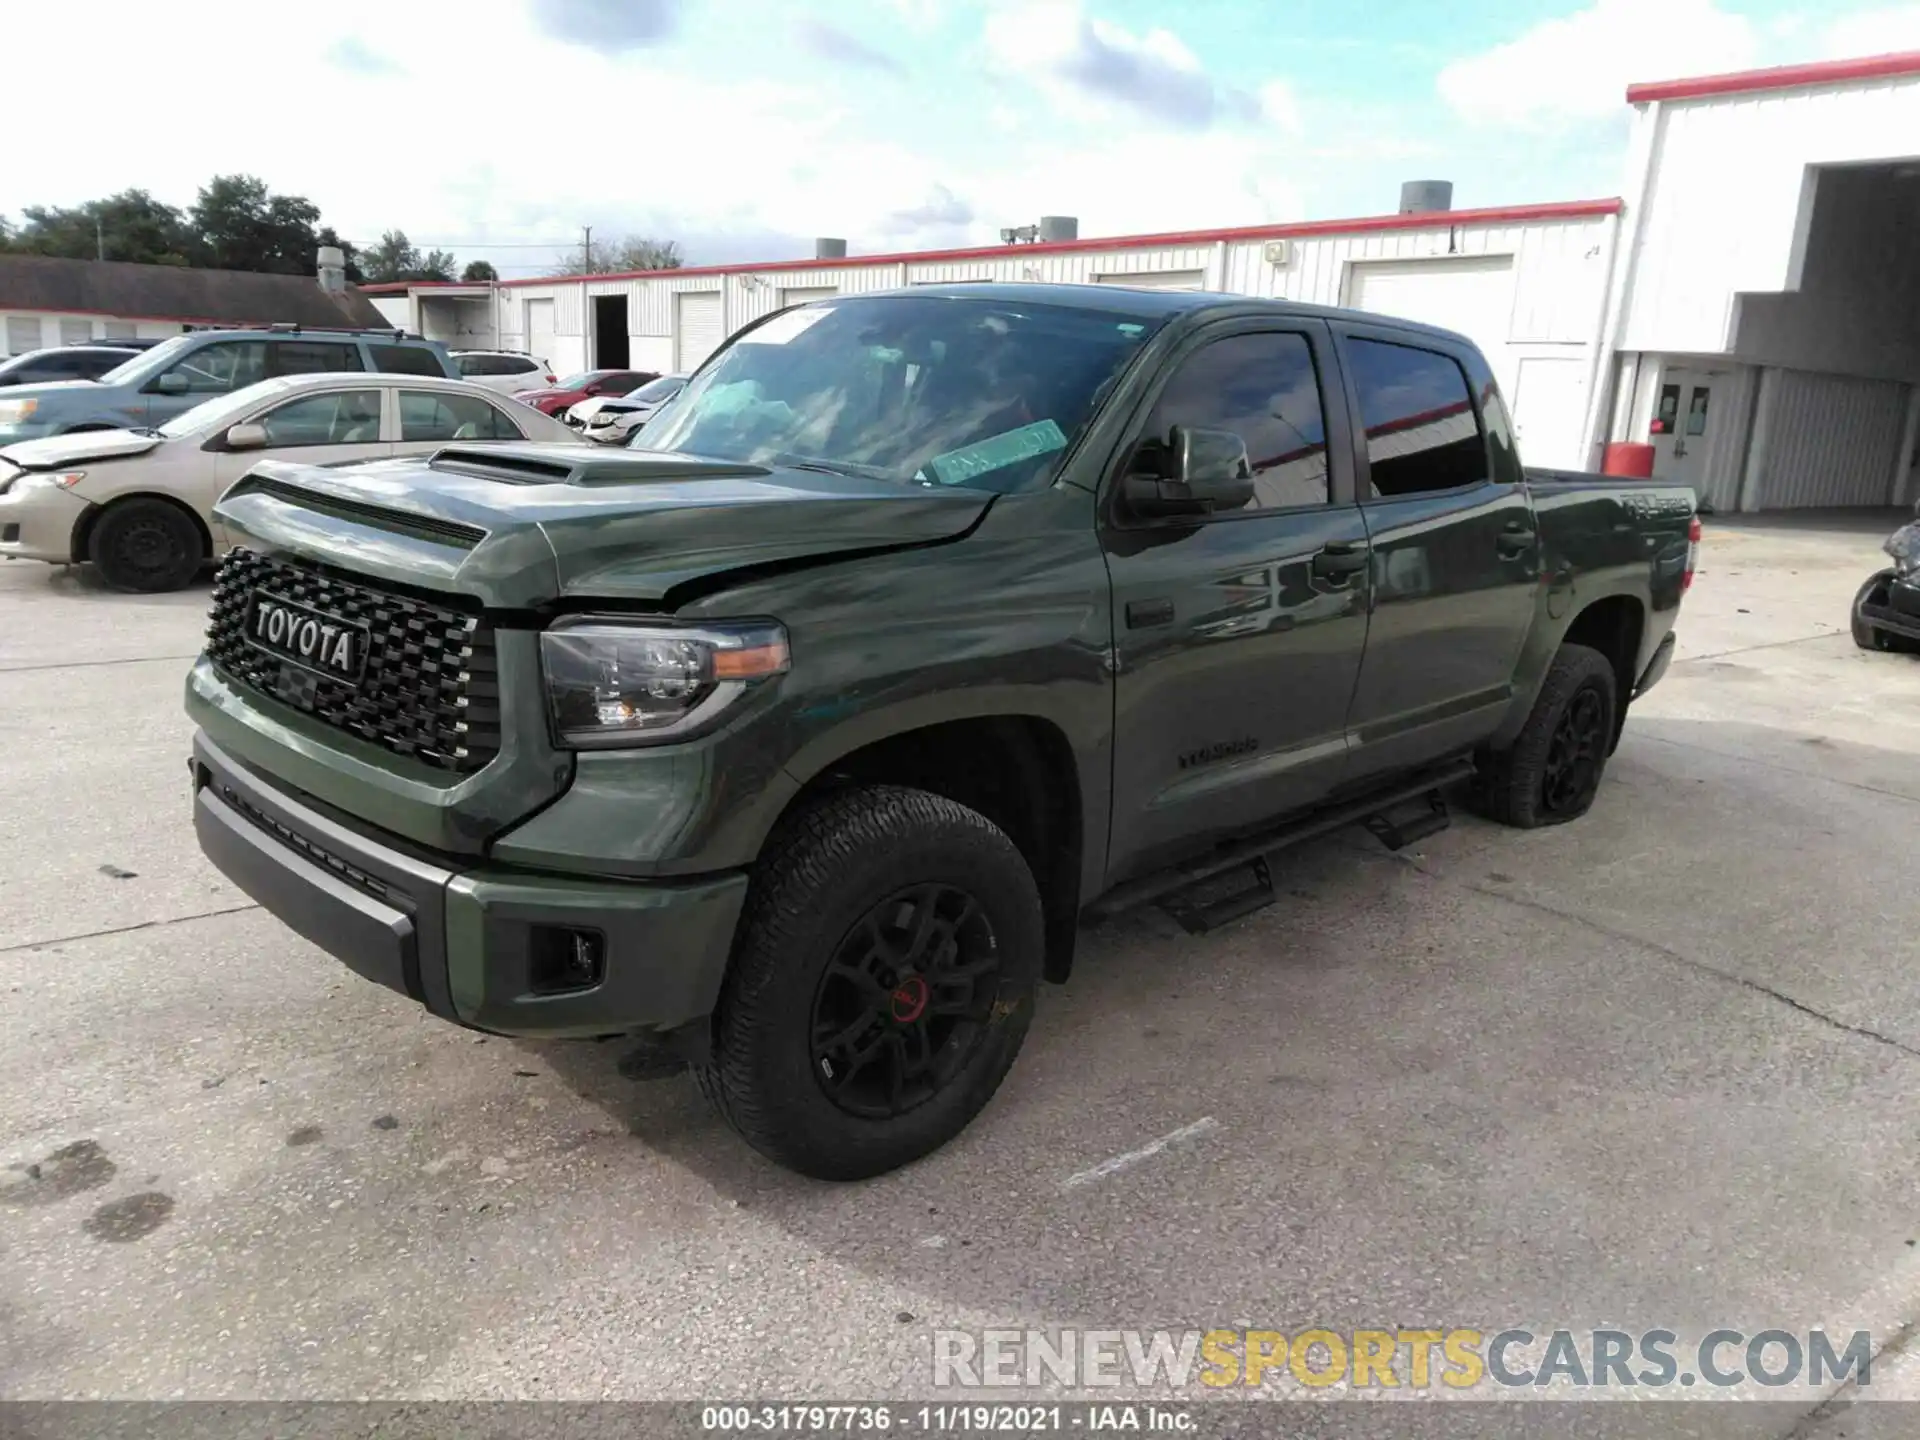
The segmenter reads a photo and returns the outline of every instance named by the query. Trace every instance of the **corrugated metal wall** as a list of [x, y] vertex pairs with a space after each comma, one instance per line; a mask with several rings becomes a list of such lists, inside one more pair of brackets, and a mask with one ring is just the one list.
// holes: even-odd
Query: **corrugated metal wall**
[[1631, 283], [1622, 350], [1712, 353], [1726, 349], [1736, 292], [1775, 292], [1790, 288], [1795, 234], [1807, 167], [1920, 154], [1920, 76], [1833, 87], [1762, 92], [1680, 101], [1641, 110], [1636, 124], [1656, 131], [1650, 150], [1652, 176]]
[[1910, 392], [1906, 384], [1779, 369], [1766, 372], [1756, 419], [1757, 483], [1747, 507], [1771, 509], [1888, 504], [1892, 499]]
[[1703, 462], [1699, 497], [1717, 511], [1728, 512], [1737, 507], [1748, 454], [1749, 436], [1760, 370], [1752, 366], [1734, 365], [1712, 380], [1712, 404], [1716, 411], [1713, 441]]

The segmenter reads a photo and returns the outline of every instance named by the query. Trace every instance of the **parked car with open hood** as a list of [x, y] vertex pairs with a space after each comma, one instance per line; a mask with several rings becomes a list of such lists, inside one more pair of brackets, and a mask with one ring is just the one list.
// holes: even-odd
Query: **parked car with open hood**
[[[1456, 784], [1495, 819], [1524, 829], [1578, 820], [1593, 803], [1632, 701], [1664, 674], [1699, 535], [1688, 487], [1525, 470], [1487, 359], [1460, 335], [1371, 315], [1229, 296], [1089, 286], [954, 283], [823, 301], [778, 312], [735, 333], [631, 447], [466, 447], [341, 470], [266, 461], [220, 500], [216, 516], [236, 545], [215, 586], [206, 650], [187, 678], [195, 830], [211, 861], [268, 910], [360, 974], [477, 1031], [546, 1038], [631, 1036], [645, 1058], [689, 1062], [724, 1118], [768, 1156], [819, 1178], [867, 1177], [924, 1156], [973, 1121], [1015, 1062], [1043, 980], [1067, 978], [1082, 916], [1153, 903], [1200, 930], [1277, 899], [1268, 854], [1359, 821], [1396, 849], [1443, 826]], [[1632, 824], [1630, 789], [1608, 823]]]
[[176, 336], [112, 369], [96, 380], [18, 386], [0, 393], [0, 444], [77, 432], [155, 427], [212, 397], [230, 394], [264, 379], [315, 373], [389, 373], [459, 378], [444, 345], [396, 330], [358, 331], [275, 326], [267, 329], [198, 331]]
[[1864, 649], [1920, 655], [1920, 507], [1916, 507], [1916, 520], [1901, 527], [1882, 546], [1895, 563], [1871, 576], [1858, 590], [1852, 607], [1851, 632], [1855, 643]]
[[156, 428], [94, 431], [0, 445], [0, 557], [65, 563], [91, 562], [111, 587], [132, 591], [166, 591], [186, 585], [207, 560], [225, 548], [227, 536], [212, 507], [221, 493], [259, 460], [277, 458], [324, 466], [430, 451], [450, 442], [563, 441], [573, 437], [562, 424], [525, 406], [462, 382], [424, 376], [319, 374], [267, 380], [207, 401]]

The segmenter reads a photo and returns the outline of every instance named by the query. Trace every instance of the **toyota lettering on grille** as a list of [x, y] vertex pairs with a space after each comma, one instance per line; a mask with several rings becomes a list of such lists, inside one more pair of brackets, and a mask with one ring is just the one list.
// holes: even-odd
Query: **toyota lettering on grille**
[[246, 642], [267, 654], [329, 678], [358, 682], [365, 666], [370, 632], [366, 625], [347, 621], [289, 601], [265, 591], [254, 591], [249, 599], [244, 629]]

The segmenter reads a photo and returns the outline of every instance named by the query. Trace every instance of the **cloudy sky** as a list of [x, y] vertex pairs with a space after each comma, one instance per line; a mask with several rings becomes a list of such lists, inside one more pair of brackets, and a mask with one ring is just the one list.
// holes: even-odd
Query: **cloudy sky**
[[140, 187], [183, 205], [211, 173], [245, 171], [318, 202], [326, 221], [361, 243], [390, 227], [517, 275], [537, 273], [589, 223], [601, 238], [636, 232], [679, 240], [692, 264], [793, 257], [817, 234], [845, 236], [857, 252], [994, 242], [999, 228], [1050, 213], [1078, 215], [1085, 235], [1374, 214], [1393, 208], [1401, 179], [1452, 178], [1460, 207], [1614, 195], [1621, 189], [1628, 81], [1920, 47], [1920, 4], [1858, 7], [1839, 0], [1486, 0], [1469, 7], [1410, 0], [862, 0], [385, 0], [385, 4], [317, 6], [253, 0], [97, 0], [97, 4], [8, 6], [9, 114], [36, 118], [0, 166], [0, 214]]

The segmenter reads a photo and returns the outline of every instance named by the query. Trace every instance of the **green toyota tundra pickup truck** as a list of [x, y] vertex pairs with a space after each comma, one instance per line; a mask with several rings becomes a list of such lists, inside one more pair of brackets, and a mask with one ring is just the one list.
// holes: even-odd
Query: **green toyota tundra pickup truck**
[[632, 1037], [638, 1054], [689, 1065], [729, 1123], [767, 1156], [820, 1178], [868, 1177], [929, 1153], [971, 1122], [1010, 1070], [1042, 981], [1066, 977], [1083, 917], [1156, 902], [1199, 931], [1271, 899], [1270, 856], [1292, 842], [1358, 822], [1394, 846], [1439, 827], [1456, 786], [1498, 821], [1531, 828], [1587, 811], [1629, 706], [1665, 669], [1699, 534], [1689, 489], [1522, 468], [1509, 418], [1482, 354], [1460, 336], [1378, 317], [1227, 296], [1073, 286], [964, 284], [829, 300], [781, 311], [736, 334], [626, 449], [492, 445], [330, 469], [263, 461], [224, 496], [218, 513], [239, 542], [218, 574], [206, 647], [187, 683], [197, 838], [219, 869], [305, 938], [450, 1022], [514, 1037]]

